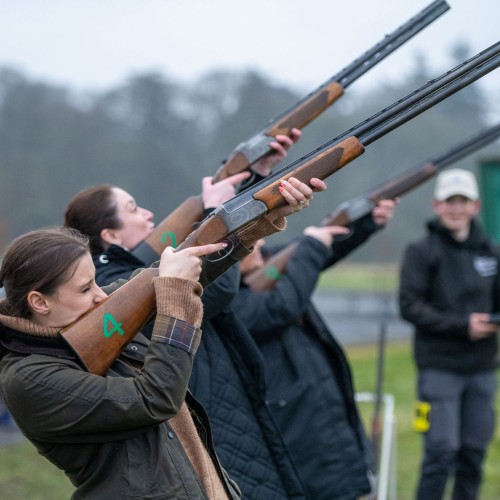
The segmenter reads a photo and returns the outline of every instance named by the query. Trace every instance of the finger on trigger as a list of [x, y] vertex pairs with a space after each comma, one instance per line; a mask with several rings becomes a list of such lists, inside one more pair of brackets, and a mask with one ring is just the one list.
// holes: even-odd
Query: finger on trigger
[[219, 243], [208, 244], [190, 248], [191, 252], [189, 252], [193, 255], [198, 256], [202, 256], [210, 254], [217, 251], [221, 250], [227, 246], [227, 243], [223, 242], [219, 242]]
[[230, 184], [234, 185], [238, 184], [249, 177], [251, 174], [247, 169], [246, 171], [235, 174], [231, 176], [226, 179]]
[[342, 226], [331, 226], [331, 230], [330, 231], [332, 235], [336, 235], [347, 234], [350, 232], [349, 228]]

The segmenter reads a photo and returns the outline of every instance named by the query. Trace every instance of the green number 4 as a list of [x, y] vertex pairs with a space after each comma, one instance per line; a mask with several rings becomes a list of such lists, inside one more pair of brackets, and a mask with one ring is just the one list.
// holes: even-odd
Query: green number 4
[[[124, 332], [121, 327], [123, 323], [118, 323], [112, 315], [111, 313], [105, 313], [103, 319], [103, 325], [104, 337], [109, 338], [115, 331], [124, 336]], [[111, 329], [108, 328], [109, 324], [113, 325]]]

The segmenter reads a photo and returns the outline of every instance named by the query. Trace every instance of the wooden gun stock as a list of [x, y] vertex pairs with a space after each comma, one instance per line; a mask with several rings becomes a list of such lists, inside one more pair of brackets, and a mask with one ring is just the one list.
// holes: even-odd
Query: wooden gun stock
[[144, 242], [160, 256], [163, 251], [167, 246], [171, 246], [175, 248], [192, 232], [194, 224], [202, 220], [204, 212], [204, 208], [201, 194], [197, 196], [192, 196], [187, 199], [172, 212], [161, 222], [157, 225], [152, 233]]
[[266, 131], [266, 134], [274, 138], [279, 134], [291, 136], [293, 128], [303, 128], [317, 117], [343, 95], [344, 91], [343, 87], [338, 82], [331, 82], [326, 85], [318, 92], [310, 96], [300, 103], [292, 110], [287, 113], [282, 117]]
[[[294, 169], [283, 169], [287, 172], [277, 178], [262, 180], [250, 193], [244, 192], [219, 207], [188, 236], [178, 248], [180, 249], [223, 241], [228, 235], [238, 231], [254, 220], [287, 203], [279, 191], [280, 182], [293, 176], [308, 185], [313, 177], [325, 179], [364, 152], [364, 146], [354, 137], [349, 137], [340, 143], [333, 146], [306, 160]], [[233, 203], [238, 205], [232, 210]]]
[[158, 268], [149, 268], [144, 270], [115, 291], [104, 300], [72, 324], [62, 330], [61, 335], [78, 357], [89, 372], [98, 375], [104, 375], [126, 346], [137, 334], [142, 327], [154, 313], [156, 309], [156, 299], [153, 282], [153, 278], [158, 276]]
[[[285, 135], [292, 138], [292, 128], [302, 129], [333, 104], [339, 98], [343, 95], [344, 90], [340, 84], [336, 82], [331, 82], [320, 89], [320, 90], [299, 103], [262, 133], [260, 140], [268, 142], [260, 145], [261, 151], [256, 153], [256, 146], [246, 143], [237, 147], [226, 161], [218, 170], [215, 175], [214, 181], [219, 181], [246, 170], [258, 160], [267, 154], [273, 151], [269, 146], [270, 142], [274, 141], [277, 135]], [[248, 149], [253, 147], [253, 154], [259, 154], [255, 160], [250, 159], [250, 153]]]
[[309, 184], [312, 178], [325, 179], [352, 161], [364, 152], [364, 147], [356, 137], [349, 137], [340, 143], [322, 152], [311, 159], [307, 160], [295, 169], [258, 192], [254, 194], [254, 199], [259, 200], [265, 203], [269, 210], [276, 208], [285, 204], [285, 202], [279, 191], [279, 186], [282, 180], [294, 177], [303, 182]]

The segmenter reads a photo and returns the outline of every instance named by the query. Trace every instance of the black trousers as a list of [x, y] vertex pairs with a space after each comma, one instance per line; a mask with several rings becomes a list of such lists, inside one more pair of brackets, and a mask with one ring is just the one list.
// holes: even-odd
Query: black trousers
[[430, 428], [424, 435], [424, 454], [417, 494], [417, 500], [442, 500], [448, 478], [454, 477], [453, 500], [473, 500], [477, 498], [482, 476], [482, 464], [488, 444], [493, 435], [495, 420], [493, 407], [496, 388], [496, 375], [494, 371], [482, 372], [470, 375], [465, 375], [439, 370], [423, 370], [419, 373], [418, 390], [420, 400], [430, 403]]

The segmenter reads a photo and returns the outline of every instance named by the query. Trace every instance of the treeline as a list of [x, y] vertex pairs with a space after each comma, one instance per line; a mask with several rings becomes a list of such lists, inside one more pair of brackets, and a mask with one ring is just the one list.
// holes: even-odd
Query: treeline
[[[190, 85], [177, 82], [162, 74], [139, 74], [131, 77], [121, 85], [107, 91], [82, 94], [67, 88], [27, 78], [20, 70], [3, 67], [0, 71], [0, 227], [2, 248], [12, 238], [30, 229], [62, 222], [64, 209], [70, 197], [85, 187], [100, 183], [111, 183], [130, 191], [140, 204], [155, 211], [155, 221], [160, 220], [190, 195], [200, 193], [201, 177], [213, 174], [225, 156], [240, 142], [265, 125], [268, 120], [287, 109], [304, 96], [295, 90], [278, 85], [261, 74], [214, 72]], [[283, 239], [298, 235], [306, 225], [317, 223], [338, 204], [408, 167], [442, 151], [486, 125], [486, 99], [477, 85], [472, 85], [370, 146], [363, 156], [329, 179], [329, 191], [317, 195], [309, 210], [290, 218], [288, 232], [275, 238]], [[330, 109], [304, 130], [303, 138], [291, 152], [287, 162], [301, 156], [407, 94], [438, 74], [429, 74], [423, 57], [415, 58], [413, 71], [397, 84], [381, 84], [378, 88], [362, 93], [356, 92], [355, 85]], [[430, 215], [431, 182], [403, 199], [389, 228], [353, 256], [357, 260], [393, 262], [398, 259], [403, 245], [421, 233], [423, 220]], [[469, 55], [465, 47], [456, 47], [450, 59], [450, 67], [462, 61]], [[493, 147], [458, 164], [476, 170], [477, 158], [487, 151], [499, 151]]]

